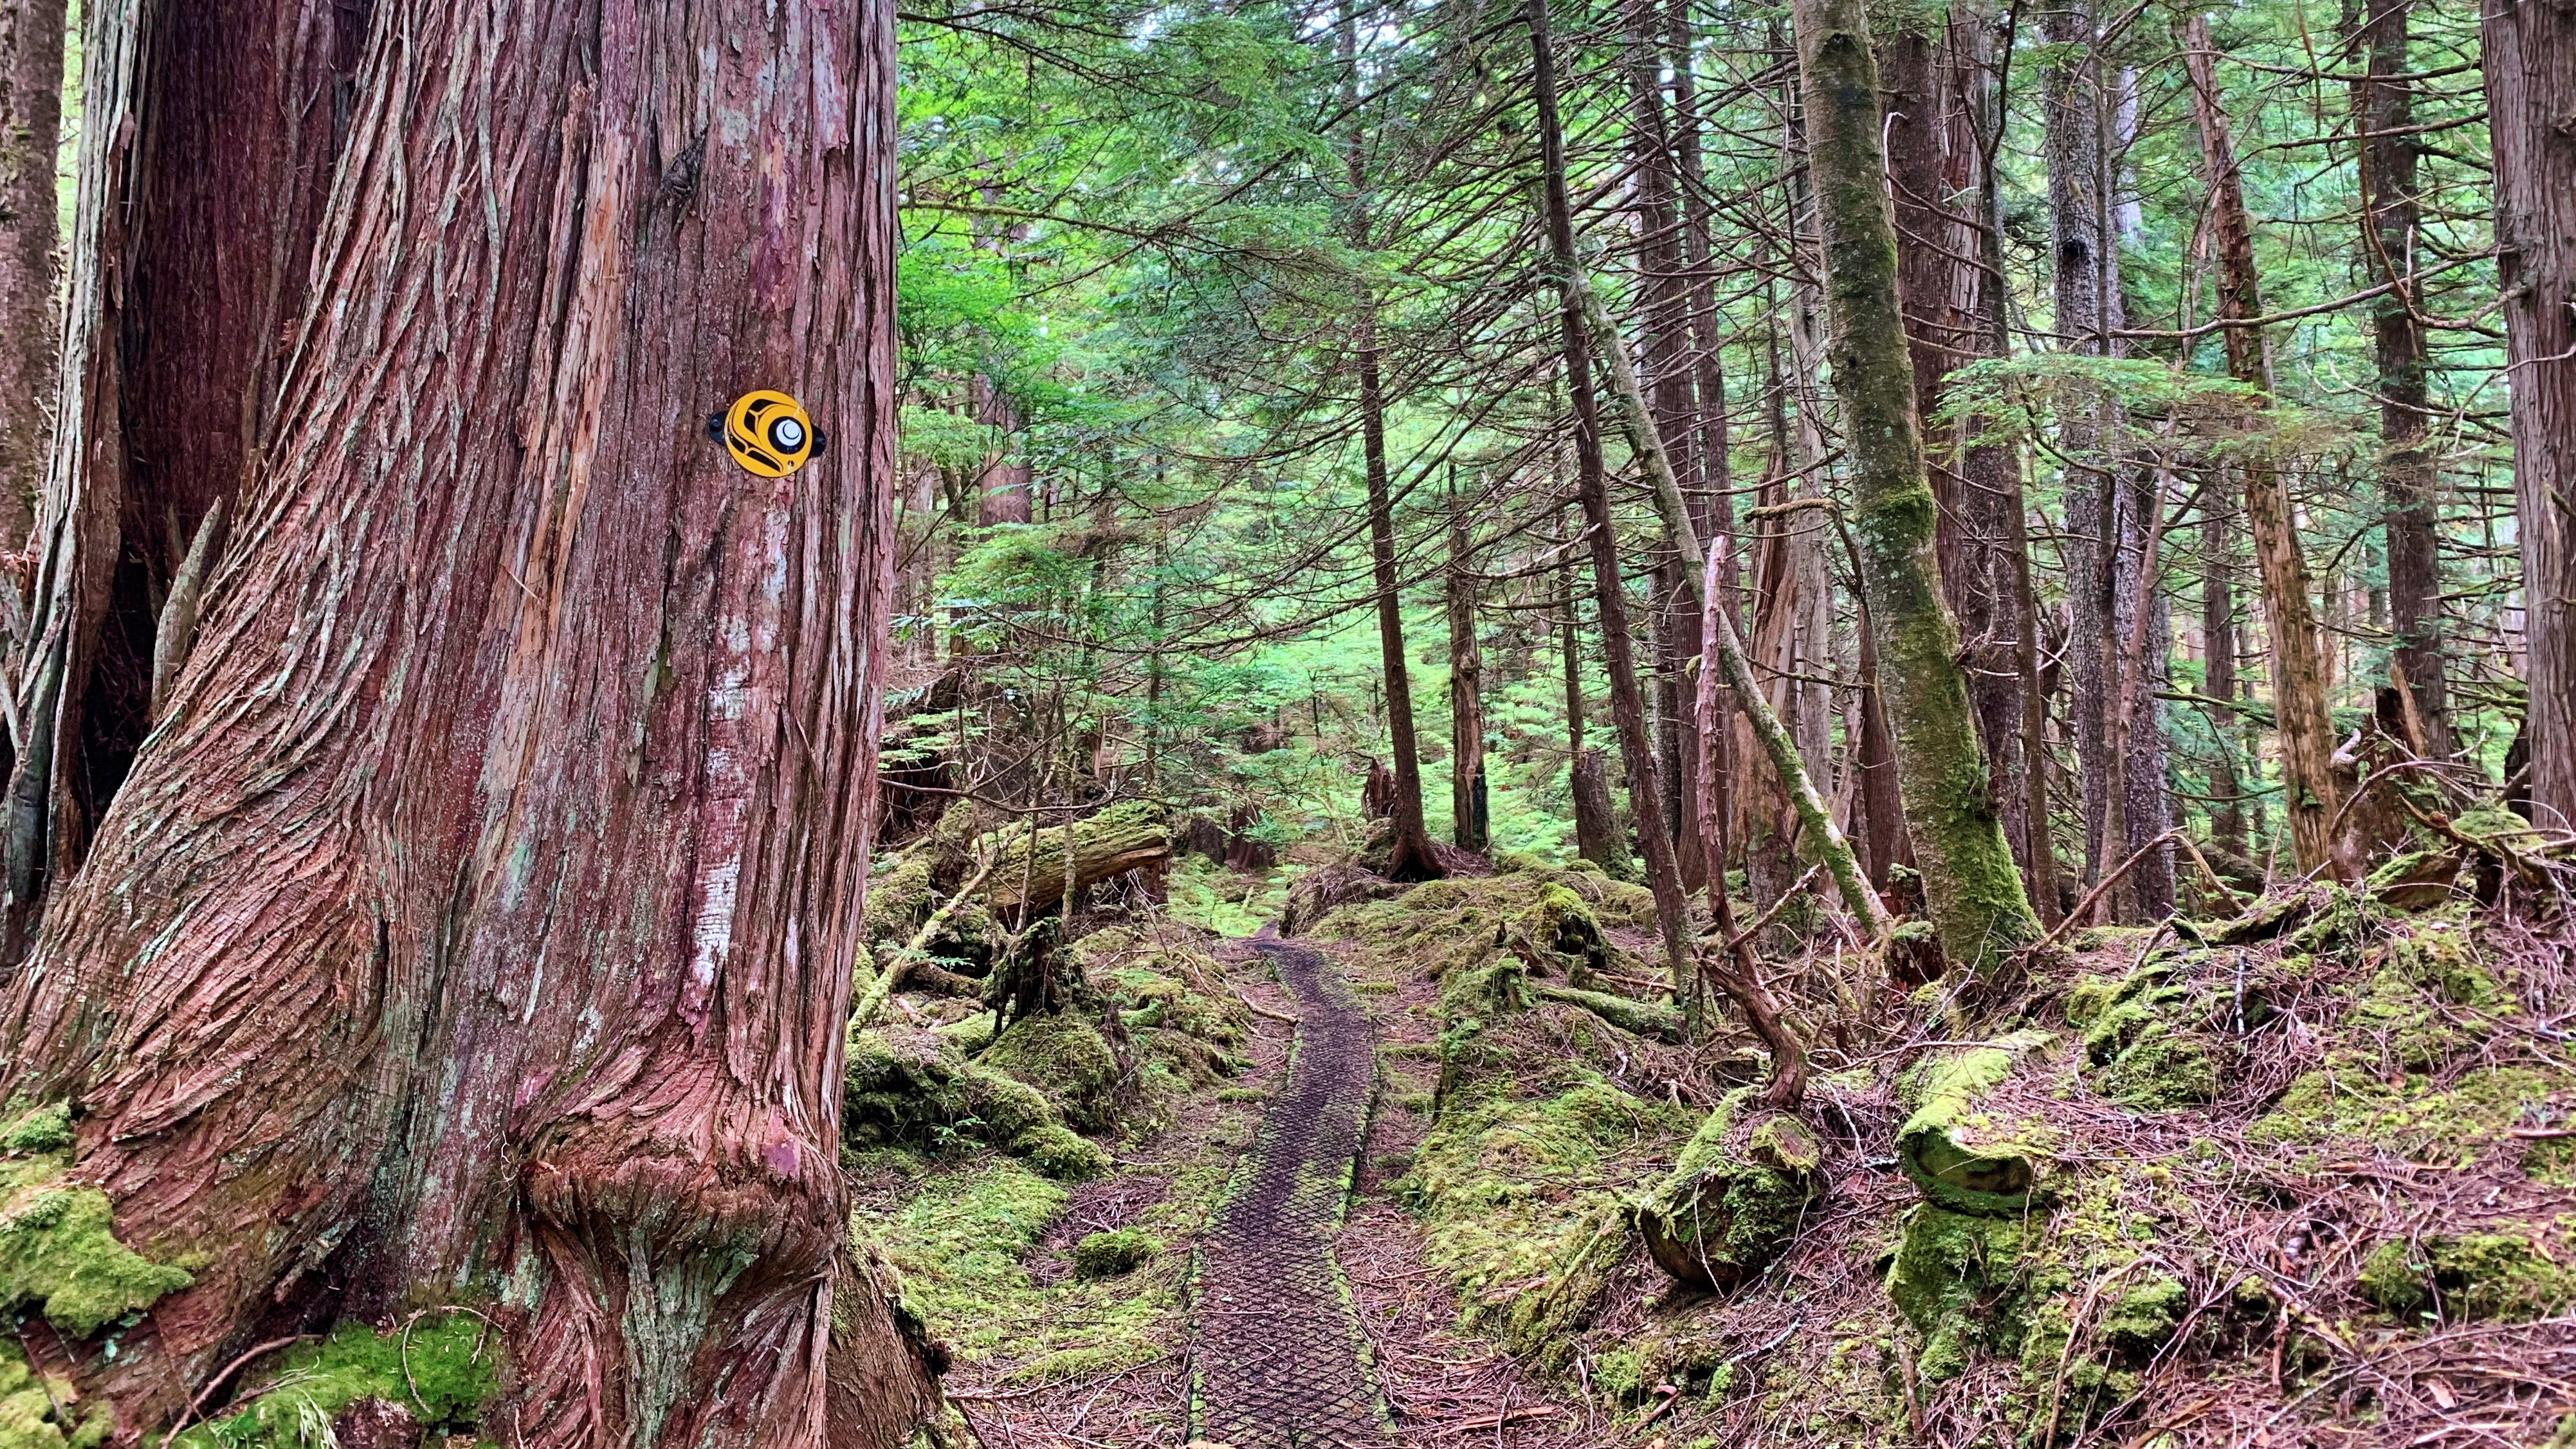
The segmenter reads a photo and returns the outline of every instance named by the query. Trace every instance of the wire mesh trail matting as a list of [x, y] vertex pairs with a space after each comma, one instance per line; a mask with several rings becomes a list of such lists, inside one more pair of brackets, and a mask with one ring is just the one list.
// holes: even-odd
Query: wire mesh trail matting
[[1272, 962], [1297, 1004], [1299, 1021], [1288, 1081], [1269, 1106], [1244, 1168], [1201, 1248], [1195, 1307], [1197, 1339], [1192, 1421], [1195, 1436], [1241, 1449], [1334, 1449], [1392, 1444], [1353, 1310], [1332, 1252], [1365, 1136], [1375, 1071], [1373, 1024], [1326, 957], [1265, 933], [1251, 944]]

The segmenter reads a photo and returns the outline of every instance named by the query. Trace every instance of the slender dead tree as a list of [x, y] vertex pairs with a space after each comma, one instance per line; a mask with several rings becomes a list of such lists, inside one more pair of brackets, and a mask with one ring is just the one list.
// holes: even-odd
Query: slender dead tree
[[1525, 0], [1525, 20], [1534, 60], [1532, 87], [1541, 152], [1541, 202], [1562, 289], [1560, 329], [1568, 390], [1576, 423], [1578, 492], [1591, 562], [1603, 656], [1609, 678], [1612, 712], [1626, 769], [1632, 816], [1665, 953], [1673, 998], [1688, 1010], [1697, 999], [1688, 913], [1670, 833], [1660, 804], [1664, 796], [1636, 667], [1614, 517], [1610, 510], [1598, 404], [1593, 391], [1585, 303], [1588, 296], [1575, 246], [1546, 0]]
[[1459, 494], [1454, 469], [1450, 478], [1449, 558], [1443, 584], [1450, 662], [1453, 842], [1462, 849], [1481, 852], [1488, 846], [1488, 799], [1484, 765], [1483, 658], [1478, 633], [1478, 589], [1473, 570], [1475, 554], [1471, 516], [1465, 499]]
[[1793, 15], [1824, 254], [1829, 354], [1852, 464], [1853, 526], [1878, 643], [1880, 680], [1896, 739], [1900, 788], [1925, 878], [1928, 905], [1946, 953], [1958, 961], [1984, 964], [2037, 937], [2037, 929], [1995, 807], [1958, 657], [1958, 630], [1941, 603], [1934, 537], [1936, 507], [1928, 481], [1896, 281], [1897, 247], [1887, 186], [1878, 73], [1861, 0], [1796, 0]]
[[[861, 932], [892, 575], [894, 21], [891, 6], [658, 8], [561, 0], [504, 12], [402, 0], [361, 7], [274, 0], [264, 7], [94, 6], [64, 394], [44, 538], [56, 704], [76, 697], [79, 613], [115, 603], [105, 579], [128, 510], [165, 518], [192, 489], [224, 489], [236, 520], [171, 697], [69, 868], [53, 873], [36, 948], [0, 997], [0, 1097], [76, 1106], [62, 1190], [93, 1195], [134, 1253], [190, 1267], [115, 1344], [31, 1318], [25, 1350], [134, 1437], [168, 1425], [222, 1366], [287, 1326], [471, 1300], [511, 1364], [489, 1437], [533, 1449], [692, 1445], [803, 1449], [901, 1443], [935, 1399], [926, 1365], [851, 1247], [837, 1143], [845, 1026]], [[762, 386], [800, 399], [831, 446], [790, 478], [754, 476], [702, 432], [707, 414]], [[222, 418], [230, 473], [180, 477], [138, 440], [198, 416]], [[195, 333], [152, 313], [172, 292], [130, 285], [148, 267], [209, 267], [221, 301]], [[279, 186], [196, 185], [165, 173], [210, 146]], [[129, 325], [194, 353], [142, 359], [116, 345]], [[237, 229], [214, 255], [172, 257], [219, 222]], [[278, 104], [338, 88], [346, 107]]]

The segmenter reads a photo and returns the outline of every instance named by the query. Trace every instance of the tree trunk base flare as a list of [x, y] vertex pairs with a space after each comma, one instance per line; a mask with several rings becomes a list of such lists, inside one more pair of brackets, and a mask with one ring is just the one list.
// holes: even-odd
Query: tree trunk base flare
[[1906, 1087], [1913, 1110], [1898, 1131], [1897, 1150], [1900, 1166], [1931, 1203], [1947, 1211], [1971, 1215], [2016, 1217], [2047, 1201], [2053, 1189], [2054, 1165], [2042, 1145], [2015, 1139], [2012, 1116], [1995, 1101], [1997, 1091], [2011, 1080], [2021, 1059], [2046, 1047], [2052, 1039], [2046, 1033], [2026, 1032], [2003, 1036], [1987, 1046], [1939, 1052], [1917, 1067]]
[[[338, 152], [312, 158], [310, 234], [261, 238], [208, 295], [265, 296], [271, 267], [328, 282], [261, 336], [279, 371], [203, 407], [258, 426], [225, 551], [170, 697], [72, 871], [56, 870], [35, 950], [0, 995], [0, 1096], [64, 1112], [52, 1186], [19, 1158], [20, 1303], [42, 1303], [52, 1328], [26, 1337], [35, 1370], [68, 1379], [126, 1443], [168, 1428], [241, 1355], [278, 1337], [478, 1313], [501, 1384], [476, 1432], [517, 1449], [816, 1449], [900, 1443], [937, 1403], [927, 1359], [852, 1251], [838, 1149], [844, 1023], [858, 954], [893, 563], [893, 22], [890, 7], [664, 9], [548, 3], [512, 14], [395, 2], [355, 19]], [[87, 16], [92, 106], [71, 310], [85, 336], [124, 294], [121, 260], [164, 215], [120, 201], [122, 168], [215, 104], [179, 6], [108, 7]], [[839, 446], [789, 479], [751, 476], [706, 442], [696, 420], [760, 386], [790, 392]], [[63, 411], [58, 470], [73, 493], [118, 485], [114, 349], [79, 354], [89, 392]], [[245, 31], [338, 26], [289, 2]]]
[[1827, 1185], [1821, 1169], [1822, 1149], [1814, 1134], [1793, 1115], [1761, 1109], [1755, 1088], [1743, 1088], [1729, 1094], [1708, 1116], [1682, 1152], [1671, 1175], [1638, 1210], [1637, 1226], [1657, 1266], [1677, 1281], [1701, 1289], [1722, 1289], [1761, 1272], [1776, 1258]]

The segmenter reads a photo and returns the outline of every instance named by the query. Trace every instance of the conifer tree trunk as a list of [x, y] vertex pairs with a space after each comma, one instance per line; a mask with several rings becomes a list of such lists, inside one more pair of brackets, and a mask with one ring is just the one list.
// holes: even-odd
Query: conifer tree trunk
[[[2303, 871], [2326, 870], [2348, 879], [2357, 873], [2337, 844], [2332, 830], [2341, 799], [2332, 764], [2334, 743], [2326, 696], [2324, 664], [2309, 593], [2309, 578], [2285, 481], [2276, 466], [2258, 455], [2243, 460], [2246, 512], [2262, 582], [2287, 809], [2295, 858]], [[2259, 318], [2262, 307], [2251, 229], [2214, 71], [2214, 57], [2206, 17], [2194, 16], [2186, 26], [2186, 60], [2211, 198], [2210, 222], [2220, 266], [2219, 316], [2223, 321]], [[2258, 326], [2233, 326], [2225, 329], [2230, 376], [2269, 395], [2271, 383], [2268, 346]]]
[[2405, 133], [2413, 123], [2413, 81], [2406, 78], [2410, 65], [2410, 0], [2375, 0], [2366, 10], [2361, 35], [2367, 79], [2354, 85], [2363, 212], [2361, 243], [2370, 277], [2391, 288], [2371, 306], [2382, 444], [2378, 471], [2386, 539], [2390, 622], [2396, 638], [2395, 662], [2414, 703], [2429, 751], [2446, 759], [2456, 748], [2448, 711], [2447, 668], [2442, 634], [2436, 467], [2428, 447], [2429, 397], [2416, 242], [2419, 138]]
[[[536, 1449], [693, 1445], [802, 1449], [901, 1443], [934, 1400], [926, 1364], [851, 1248], [837, 1146], [843, 1042], [871, 833], [896, 473], [893, 380], [893, 19], [890, 7], [662, 9], [566, 0], [505, 12], [396, 0], [367, 9], [281, 0], [274, 7], [94, 6], [67, 386], [47, 511], [59, 641], [114, 615], [104, 572], [126, 504], [232, 496], [238, 519], [171, 700], [70, 869], [55, 873], [37, 947], [0, 998], [0, 1097], [76, 1104], [69, 1182], [103, 1195], [129, 1248], [196, 1265], [115, 1346], [31, 1322], [27, 1350], [135, 1436], [166, 1427], [225, 1363], [278, 1336], [464, 1300], [488, 1315], [512, 1370], [484, 1437]], [[701, 420], [754, 386], [798, 397], [830, 439], [829, 453], [782, 481], [735, 468]], [[130, 284], [155, 267], [217, 283], [199, 331], [147, 312], [171, 294]], [[141, 440], [187, 436], [233, 460], [230, 474], [179, 476]], [[165, 323], [149, 356], [118, 352], [116, 327]]]
[[1453, 842], [1462, 849], [1481, 852], [1488, 846], [1488, 801], [1484, 767], [1483, 662], [1477, 631], [1478, 589], [1473, 573], [1474, 554], [1471, 521], [1453, 473], [1451, 478], [1449, 564], [1444, 588], [1449, 641], [1451, 714]]
[[[1389, 815], [1394, 833], [1387, 870], [1391, 879], [1410, 881], [1434, 879], [1444, 874], [1427, 831], [1417, 733], [1404, 635], [1385, 435], [1385, 407], [1375, 295], [1363, 282], [1358, 303], [1354, 343], [1373, 587], [1390, 743], [1394, 791]], [[1346, 0], [1339, 9], [1338, 50], [1344, 69], [1344, 103], [1353, 108], [1353, 127], [1343, 146], [1351, 193], [1348, 227], [1350, 244], [1364, 253], [1371, 245], [1367, 164], [1356, 108], [1359, 94], [1357, 0]]]
[[2235, 618], [2231, 511], [2213, 499], [2205, 499], [2201, 541], [2201, 627], [2206, 658], [2204, 692], [2211, 699], [2222, 703], [2225, 711], [2213, 719], [2215, 743], [2209, 780], [2211, 837], [2219, 847], [2241, 858], [2246, 853], [2245, 815], [2240, 798], [2244, 788], [2237, 769], [2234, 742], [2239, 729], [2237, 656], [2239, 646]]
[[2530, 799], [2538, 821], [2557, 828], [2576, 827], [2576, 141], [2568, 118], [2576, 112], [2576, 10], [2554, 0], [2491, 0], [2480, 8], [2489, 127], [2495, 164], [2499, 273], [2505, 322], [2523, 601], [2527, 614], [2525, 646], [2529, 708], [2525, 734], [2531, 745]]
[[1600, 419], [1591, 381], [1585, 300], [1589, 295], [1574, 244], [1546, 0], [1526, 0], [1525, 17], [1534, 60], [1533, 90], [1542, 157], [1542, 203], [1563, 291], [1560, 326], [1568, 389], [1576, 424], [1578, 494], [1587, 535], [1604, 660], [1609, 678], [1612, 711], [1626, 768], [1632, 815], [1665, 954], [1673, 997], [1689, 1011], [1695, 1001], [1695, 971], [1686, 904], [1661, 803], [1664, 796], [1636, 669], [1614, 519], [1602, 460]]
[[1940, 602], [1938, 561], [1932, 549], [1936, 507], [1928, 484], [1896, 284], [1897, 250], [1885, 180], [1882, 109], [1866, 14], [1859, 0], [1797, 0], [1793, 13], [1824, 250], [1829, 354], [1852, 462], [1853, 524], [1880, 655], [1880, 677], [1896, 739], [1900, 786], [1922, 866], [1933, 920], [1949, 956], [1983, 964], [2036, 936], [2036, 926], [1996, 812], [1958, 659], [1958, 631]]

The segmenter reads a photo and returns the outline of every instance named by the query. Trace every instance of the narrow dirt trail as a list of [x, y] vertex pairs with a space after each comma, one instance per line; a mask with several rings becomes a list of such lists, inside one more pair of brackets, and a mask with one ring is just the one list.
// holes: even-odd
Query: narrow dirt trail
[[1201, 1248], [1195, 1311], [1197, 1344], [1191, 1418], [1194, 1435], [1242, 1449], [1319, 1449], [1391, 1444], [1379, 1390], [1364, 1358], [1362, 1337], [1334, 1251], [1366, 1131], [1375, 1080], [1375, 1025], [1324, 954], [1276, 938], [1267, 929], [1249, 945], [1274, 965], [1300, 1016], [1289, 1077], [1269, 1106], [1234, 1193], [1220, 1209]]

